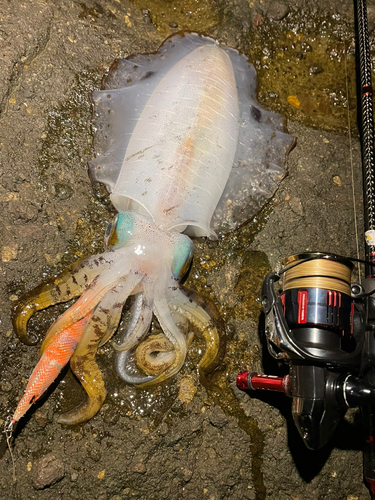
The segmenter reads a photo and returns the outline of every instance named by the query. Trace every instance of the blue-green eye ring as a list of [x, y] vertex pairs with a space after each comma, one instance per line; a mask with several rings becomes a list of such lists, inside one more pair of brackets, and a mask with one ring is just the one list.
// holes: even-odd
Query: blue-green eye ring
[[132, 215], [128, 212], [119, 212], [114, 218], [107, 228], [105, 236], [105, 243], [108, 248], [128, 243], [133, 233], [133, 228], [134, 220]]
[[177, 247], [174, 252], [172, 263], [172, 271], [174, 278], [180, 280], [184, 275], [187, 271], [190, 265], [192, 259], [194, 247], [192, 242], [188, 237], [184, 236], [182, 240], [178, 243]]

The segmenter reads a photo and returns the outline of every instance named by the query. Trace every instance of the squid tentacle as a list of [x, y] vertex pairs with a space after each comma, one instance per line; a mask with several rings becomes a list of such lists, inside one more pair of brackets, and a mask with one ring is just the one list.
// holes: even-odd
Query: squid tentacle
[[[109, 341], [116, 331], [119, 325], [121, 318], [122, 310], [125, 303], [127, 299], [130, 294], [126, 295], [125, 301], [123, 301], [123, 290], [125, 286], [125, 282], [121, 281], [117, 287], [112, 290], [113, 293], [119, 293], [119, 301], [115, 303], [111, 311], [106, 310], [102, 311], [105, 316], [106, 324], [106, 329], [105, 334], [99, 343], [99, 347], [103, 346], [107, 342]], [[139, 282], [136, 278], [135, 283]], [[103, 304], [101, 307], [104, 308]]]
[[38, 341], [29, 337], [26, 329], [28, 320], [34, 312], [43, 309], [61, 302], [65, 302], [82, 294], [94, 279], [99, 275], [102, 270], [108, 263], [103, 255], [97, 255], [84, 259], [80, 259], [74, 263], [57, 276], [38, 286], [23, 296], [14, 309], [12, 319], [14, 330], [22, 342], [28, 345], [35, 345]]
[[83, 317], [87, 315], [88, 311], [94, 308], [111, 289], [116, 287], [121, 278], [116, 275], [115, 279], [113, 279], [111, 270], [109, 270], [98, 277], [94, 279], [90, 285], [77, 301], [66, 311], [61, 315], [57, 319], [48, 331], [42, 344], [42, 350], [53, 340], [53, 338], [63, 330]]
[[202, 375], [207, 375], [216, 369], [220, 364], [225, 354], [226, 344], [226, 335], [224, 323], [219, 312], [213, 302], [197, 292], [180, 285], [179, 289], [172, 291], [171, 305], [177, 308], [178, 312], [185, 317], [194, 325], [198, 327], [198, 331], [202, 332], [206, 343], [206, 350], [198, 365], [198, 369]]
[[128, 326], [121, 339], [121, 343], [112, 342], [113, 348], [118, 351], [126, 351], [134, 347], [145, 336], [149, 329], [152, 319], [152, 305], [146, 296], [144, 292], [139, 292], [133, 307], [132, 314], [132, 320]]
[[62, 424], [73, 425], [83, 422], [91, 418], [98, 412], [104, 401], [106, 396], [106, 391], [104, 381], [100, 370], [96, 362], [95, 357], [98, 346], [101, 340], [106, 333], [107, 327], [107, 315], [113, 312], [117, 315], [116, 310], [122, 308], [127, 299], [139, 282], [140, 278], [136, 276], [130, 276], [125, 282], [124, 280], [103, 297], [101, 301], [96, 307], [92, 316], [70, 360], [70, 365], [73, 372], [80, 381], [87, 395], [87, 401], [80, 405], [76, 408], [60, 416], [58, 422]]
[[[152, 335], [136, 347], [124, 352], [120, 352], [116, 357], [116, 370], [121, 379], [130, 384], [138, 386], [147, 383], [151, 384], [157, 377], [172, 364], [175, 358], [175, 353], [171, 349], [171, 344], [162, 333], [156, 335]], [[174, 310], [171, 313], [173, 320], [180, 329], [184, 327], [184, 332], [187, 336], [187, 343], [190, 347], [193, 335], [192, 333], [187, 333], [187, 323], [185, 319]], [[150, 375], [143, 375], [146, 373]]]
[[[204, 382], [205, 377], [219, 366], [225, 354], [226, 340], [224, 324], [217, 309], [212, 301], [194, 291], [181, 286], [177, 287], [169, 287], [168, 301], [169, 311], [175, 327], [172, 331], [175, 336], [176, 329], [181, 330], [181, 324], [184, 319], [196, 326], [203, 336], [206, 344], [206, 350], [198, 365], [201, 381]], [[116, 366], [120, 376], [125, 372], [125, 377], [122, 377], [125, 381], [143, 387], [155, 384], [171, 376], [181, 368], [176, 359], [179, 349], [170, 337], [166, 338], [162, 335], [152, 336], [138, 346], [135, 352], [122, 353], [121, 362], [119, 357]], [[148, 375], [154, 375], [154, 379], [150, 379], [129, 373], [129, 364], [136, 358], [138, 366]], [[163, 322], [166, 318], [165, 309], [165, 304], [158, 308], [163, 311], [162, 319], [159, 321], [165, 333], [169, 332]], [[187, 337], [187, 345], [190, 346], [193, 334], [189, 333]], [[174, 348], [171, 352], [170, 342], [172, 342]], [[159, 317], [154, 307], [155, 314]]]
[[57, 421], [62, 424], [71, 425], [81, 423], [95, 415], [102, 405], [106, 396], [106, 391], [103, 378], [95, 359], [96, 350], [101, 337], [104, 333], [95, 310], [93, 316], [72, 356], [70, 360], [70, 366], [73, 372], [80, 381], [87, 394], [87, 400], [76, 408], [60, 416]]
[[[147, 374], [157, 376], [169, 369], [175, 361], [176, 355], [176, 351], [173, 345], [166, 337], [163, 333], [162, 333], [152, 335], [144, 342], [139, 345], [136, 350], [136, 357], [138, 366]], [[186, 325], [183, 318], [175, 312], [171, 314], [175, 323], [177, 328], [181, 329], [181, 324]], [[190, 346], [194, 335], [192, 331], [186, 334], [186, 338], [187, 350]]]
[[136, 350], [136, 356], [137, 364], [148, 376], [159, 376], [167, 371], [175, 361], [176, 355], [173, 344], [169, 341], [163, 333], [159, 333], [151, 336], [147, 340], [147, 342], [138, 346]]
[[115, 362], [115, 367], [118, 374], [121, 379], [125, 382], [129, 384], [135, 385], [139, 385], [148, 383], [152, 383], [156, 378], [156, 376], [148, 376], [144, 374], [144, 372], [140, 375], [140, 370], [136, 363], [136, 359], [135, 348], [126, 351], [120, 352], [116, 355]]
[[181, 368], [185, 360], [187, 352], [187, 342], [185, 336], [178, 327], [169, 311], [167, 299], [166, 299], [165, 295], [162, 297], [155, 298], [154, 305], [154, 313], [158, 320], [166, 338], [170, 341], [173, 346], [175, 354], [175, 357], [172, 364], [164, 371], [153, 380], [140, 385], [140, 387], [146, 387], [160, 382], [176, 374]]
[[[136, 385], [150, 382], [156, 378], [155, 376], [139, 375], [139, 370], [135, 364], [136, 359], [134, 346], [125, 351], [122, 350], [122, 344], [116, 344], [115, 349], [120, 351], [116, 354], [115, 361], [115, 368], [120, 378], [127, 383]], [[143, 308], [145, 304], [144, 292], [139, 292], [136, 297], [132, 310], [132, 318], [121, 338], [122, 341], [126, 340], [127, 338], [134, 330], [139, 323]], [[152, 318], [152, 314], [151, 314], [144, 326], [144, 331], [146, 334], [151, 325]]]
[[116, 310], [107, 315], [107, 326], [105, 334], [99, 343], [98, 347], [100, 348], [101, 347], [107, 343], [115, 333], [119, 325], [121, 318], [122, 311], [122, 307], [117, 307]]

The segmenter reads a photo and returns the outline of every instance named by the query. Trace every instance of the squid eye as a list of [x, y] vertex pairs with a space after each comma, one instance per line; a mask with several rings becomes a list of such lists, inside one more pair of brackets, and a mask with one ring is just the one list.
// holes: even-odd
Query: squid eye
[[194, 247], [192, 242], [188, 237], [184, 236], [184, 239], [178, 243], [178, 245], [174, 253], [172, 263], [172, 271], [174, 278], [180, 280], [184, 275], [187, 271], [190, 265], [192, 259]]
[[105, 241], [107, 248], [115, 246], [127, 244], [133, 234], [133, 230], [134, 220], [133, 216], [128, 212], [119, 212], [112, 221], [107, 228], [105, 237]]
[[114, 234], [112, 234], [116, 232], [116, 227], [118, 220], [119, 214], [117, 214], [111, 221], [108, 225], [104, 236], [104, 242], [105, 248], [109, 248], [110, 247], [114, 244], [116, 243], [116, 238]]

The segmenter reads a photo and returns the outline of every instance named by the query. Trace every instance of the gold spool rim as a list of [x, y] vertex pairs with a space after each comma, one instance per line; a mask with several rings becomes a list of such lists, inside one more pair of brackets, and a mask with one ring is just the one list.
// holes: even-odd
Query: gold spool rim
[[307, 259], [316, 260], [320, 260], [320, 259], [333, 261], [338, 262], [349, 268], [351, 271], [355, 268], [353, 262], [345, 257], [336, 254], [324, 252], [303, 252], [305, 253], [297, 254], [293, 255], [286, 258], [282, 261], [282, 266], [286, 267], [297, 262], [298, 261], [302, 261]]

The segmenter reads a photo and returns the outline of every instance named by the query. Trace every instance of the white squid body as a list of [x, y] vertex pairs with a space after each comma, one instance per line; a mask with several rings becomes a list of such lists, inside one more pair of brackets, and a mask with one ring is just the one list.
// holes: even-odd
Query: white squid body
[[[81, 295], [77, 302], [55, 322], [46, 336], [45, 346], [65, 328], [94, 310], [71, 362], [89, 397], [89, 402], [83, 410], [75, 410], [59, 421], [73, 424], [91, 417], [99, 408], [105, 396], [104, 383], [98, 383], [99, 377], [94, 358], [97, 346], [108, 340], [117, 328], [123, 306], [129, 295], [136, 295], [132, 319], [122, 335], [122, 345], [113, 344], [120, 352], [116, 359], [117, 371], [124, 380], [135, 384], [155, 383], [175, 374], [184, 363], [190, 338], [186, 330], [186, 320], [211, 331], [210, 349], [200, 366], [208, 369], [214, 365], [219, 349], [218, 331], [214, 324], [218, 318], [196, 293], [184, 289], [178, 283], [188, 267], [192, 257], [192, 244], [188, 236], [206, 236], [217, 239], [217, 233], [231, 231], [253, 217], [273, 194], [285, 174], [286, 157], [295, 140], [286, 133], [284, 118], [262, 109], [256, 101], [256, 74], [253, 66], [235, 50], [220, 45], [211, 39], [193, 34], [170, 37], [155, 54], [135, 56], [116, 62], [105, 81], [105, 90], [93, 93], [96, 158], [89, 165], [92, 178], [106, 185], [112, 202], [119, 213], [107, 234], [107, 251], [75, 265], [61, 277], [59, 288], [49, 287], [47, 303], [54, 303]], [[153, 314], [158, 318], [164, 334], [143, 339], [148, 332]], [[94, 383], [87, 374], [88, 370], [96, 374]], [[23, 312], [32, 304], [29, 298]], [[22, 325], [18, 329], [22, 338]]]
[[[209, 236], [212, 232], [210, 226], [212, 216], [227, 183], [237, 149], [240, 112], [234, 71], [229, 55], [215, 43], [207, 43], [207, 39], [193, 38], [181, 39], [185, 45], [188, 40], [191, 51], [158, 78], [154, 75], [144, 82], [132, 87], [115, 91], [94, 93], [94, 101], [99, 109], [103, 107], [111, 114], [107, 124], [113, 129], [118, 127], [118, 120], [127, 116], [127, 107], [132, 104], [139, 111], [140, 101], [147, 99], [130, 136], [125, 132], [120, 142], [113, 145], [104, 156], [93, 162], [96, 178], [106, 183], [111, 191], [111, 201], [119, 212], [132, 208], [141, 209], [144, 214], [152, 218], [157, 227], [166, 231], [175, 230], [180, 232], [190, 226], [200, 235]], [[109, 178], [103, 178], [102, 166], [106, 167], [108, 161], [122, 162], [119, 171]], [[131, 118], [127, 126], [135, 125]]]

